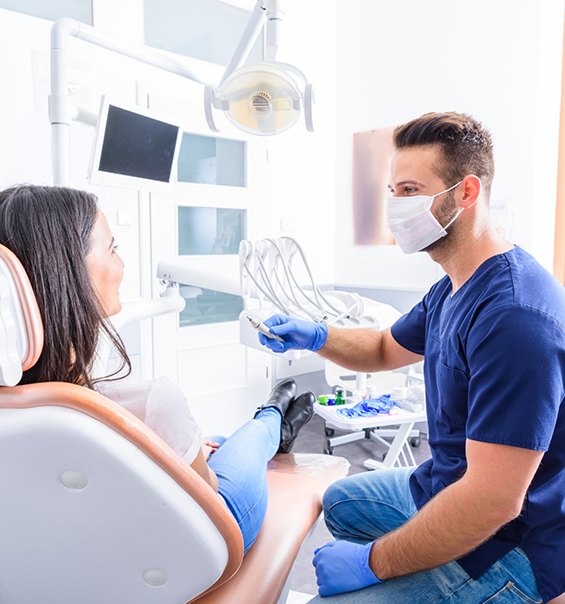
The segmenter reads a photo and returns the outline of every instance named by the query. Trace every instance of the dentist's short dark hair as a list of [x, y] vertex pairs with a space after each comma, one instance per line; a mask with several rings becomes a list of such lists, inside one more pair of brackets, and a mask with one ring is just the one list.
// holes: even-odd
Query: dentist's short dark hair
[[440, 152], [440, 160], [436, 167], [436, 173], [444, 182], [447, 187], [454, 185], [467, 175], [473, 174], [481, 179], [484, 193], [488, 201], [494, 174], [494, 163], [492, 138], [490, 132], [471, 116], [454, 112], [428, 113], [396, 128], [393, 135], [394, 144], [397, 150], [413, 147], [436, 146]]

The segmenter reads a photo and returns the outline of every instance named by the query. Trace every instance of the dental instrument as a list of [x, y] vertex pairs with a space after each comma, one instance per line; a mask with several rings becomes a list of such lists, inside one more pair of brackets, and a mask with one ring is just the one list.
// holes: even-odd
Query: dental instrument
[[248, 319], [252, 327], [257, 330], [268, 338], [273, 339], [280, 342], [284, 342], [284, 339], [279, 336], [272, 334], [267, 326], [265, 326], [262, 322], [247, 315], [247, 319]]

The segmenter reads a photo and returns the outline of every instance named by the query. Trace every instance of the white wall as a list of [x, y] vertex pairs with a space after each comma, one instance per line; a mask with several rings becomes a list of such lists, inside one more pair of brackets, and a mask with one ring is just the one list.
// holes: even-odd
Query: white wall
[[563, 0], [476, 0], [472, 3], [443, 0], [404, 0], [396, 2], [381, 0], [340, 0], [338, 4], [338, 62], [336, 180], [336, 281], [340, 283], [427, 288], [437, 277], [436, 267], [424, 253], [405, 257], [396, 246], [352, 246], [351, 175], [353, 133], [401, 124], [428, 111], [458, 111], [472, 114], [491, 130], [495, 145], [496, 175], [492, 192], [492, 201], [510, 198], [514, 218], [512, 240], [534, 254], [545, 267], [552, 270], [563, 24]]

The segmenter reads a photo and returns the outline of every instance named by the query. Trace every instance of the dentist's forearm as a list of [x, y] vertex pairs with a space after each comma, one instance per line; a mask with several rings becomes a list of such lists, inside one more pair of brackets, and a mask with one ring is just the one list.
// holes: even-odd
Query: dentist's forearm
[[430, 570], [460, 558], [480, 545], [516, 516], [515, 510], [507, 506], [501, 506], [495, 501], [473, 491], [473, 487], [462, 480], [445, 489], [432, 499], [411, 519], [407, 523], [375, 542], [370, 553], [370, 567], [380, 580]]
[[365, 371], [369, 373], [394, 369], [418, 362], [424, 357], [413, 353], [398, 344], [391, 335], [390, 329], [379, 331], [367, 329], [339, 329], [329, 326], [327, 339], [325, 344], [317, 353], [342, 367], [355, 371], [361, 372]]

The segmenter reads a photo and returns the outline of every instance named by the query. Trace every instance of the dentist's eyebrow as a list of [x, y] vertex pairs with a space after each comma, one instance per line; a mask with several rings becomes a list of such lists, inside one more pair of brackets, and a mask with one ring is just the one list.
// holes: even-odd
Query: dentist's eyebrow
[[409, 184], [421, 186], [424, 186], [424, 184], [420, 182], [413, 180], [405, 180], [396, 184], [396, 187], [398, 187]]
[[393, 186], [393, 185], [388, 184], [387, 187], [390, 191], [393, 191], [394, 189], [404, 185], [413, 185], [424, 186], [423, 183], [413, 180], [405, 180], [398, 183]]
[[108, 248], [109, 249], [113, 248], [115, 244], [115, 239], [113, 236], [110, 242], [110, 244]]

